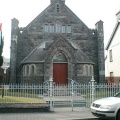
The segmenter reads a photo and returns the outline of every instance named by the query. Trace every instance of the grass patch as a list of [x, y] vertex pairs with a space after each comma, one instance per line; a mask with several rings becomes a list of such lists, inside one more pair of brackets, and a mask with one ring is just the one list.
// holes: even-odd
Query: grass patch
[[0, 103], [46, 103], [44, 99], [37, 98], [33, 98], [19, 97], [5, 96], [4, 95], [3, 99], [0, 95]]

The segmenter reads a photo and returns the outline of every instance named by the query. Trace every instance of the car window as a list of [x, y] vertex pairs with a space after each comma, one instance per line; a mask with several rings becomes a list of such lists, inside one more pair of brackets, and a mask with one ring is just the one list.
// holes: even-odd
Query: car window
[[120, 92], [116, 94], [115, 93], [114, 97], [120, 97]]

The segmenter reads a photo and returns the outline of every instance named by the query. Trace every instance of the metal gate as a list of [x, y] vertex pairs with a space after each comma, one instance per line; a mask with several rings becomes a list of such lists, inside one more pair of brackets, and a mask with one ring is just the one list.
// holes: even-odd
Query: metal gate
[[70, 80], [71, 82], [69, 84], [65, 85], [60, 85], [62, 84], [58, 85], [54, 84], [52, 80], [51, 81], [47, 81], [44, 85], [45, 90], [46, 92], [44, 94], [44, 98], [50, 105], [50, 107], [51, 109], [59, 107], [59, 108], [64, 107], [71, 107], [73, 111], [74, 106], [75, 107], [85, 107], [90, 106], [90, 85], [88, 84], [79, 84], [76, 82], [72, 80]]
[[69, 78], [69, 83], [65, 85], [55, 85], [51, 77], [51, 79], [48, 81], [44, 82], [44, 84], [15, 84], [3, 85], [5, 84], [0, 85], [0, 103], [28, 103], [26, 102], [33, 103], [42, 103], [46, 102], [49, 104], [51, 112], [54, 108], [68, 107], [74, 109], [72, 108], [79, 107], [90, 107], [91, 104], [94, 100], [99, 99], [105, 97], [113, 96], [118, 92], [120, 91], [120, 84], [118, 83], [109, 84], [107, 83], [101, 83], [97, 84], [93, 78], [92, 79], [89, 83], [84, 84], [80, 84], [70, 79]]

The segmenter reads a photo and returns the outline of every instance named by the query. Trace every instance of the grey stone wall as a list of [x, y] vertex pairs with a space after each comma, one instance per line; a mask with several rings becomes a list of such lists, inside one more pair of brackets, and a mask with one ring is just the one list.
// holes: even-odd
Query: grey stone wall
[[11, 33], [11, 40], [10, 55], [10, 81], [8, 82], [12, 83], [16, 83], [16, 76], [17, 72], [15, 71], [17, 71], [16, 66], [17, 68], [17, 46], [18, 36], [19, 30], [18, 26], [19, 22], [18, 20], [14, 18], [13, 20], [12, 18], [11, 25], [12, 23], [11, 28], [12, 26]]
[[59, 39], [55, 41], [55, 42], [51, 47], [51, 48], [47, 50], [46, 58], [45, 61], [44, 66], [45, 64], [44, 68], [45, 72], [44, 70], [44, 76], [45, 76], [44, 80], [49, 80], [50, 76], [53, 76], [53, 63], [52, 61], [55, 54], [59, 51], [63, 52], [63, 54], [65, 54], [68, 60], [68, 71], [69, 69], [68, 74], [68, 78], [74, 78], [72, 79], [76, 78], [75, 75], [74, 68], [73, 68], [75, 63], [76, 63], [75, 59], [76, 61], [75, 53], [75, 49], [70, 46], [72, 45], [68, 44], [69, 43], [65, 40], [63, 39], [65, 38], [59, 38]]
[[[24, 28], [19, 28], [19, 33], [17, 34], [18, 38], [17, 47], [17, 55], [15, 58], [17, 62], [16, 64], [16, 68], [12, 68], [13, 65], [11, 63], [11, 69], [16, 69], [17, 73], [16, 74], [17, 78], [16, 82], [21, 82], [22, 68], [21, 62], [40, 44], [44, 41], [53, 41], [54, 43], [50, 48], [46, 50], [46, 52], [44, 64], [44, 71], [42, 71], [43, 76], [38, 77], [37, 75], [32, 77], [28, 77], [24, 78], [24, 82], [31, 81], [34, 79], [36, 81], [44, 81], [49, 80], [49, 77], [52, 76], [53, 72], [53, 63], [52, 61], [54, 54], [62, 49], [62, 52], [64, 52], [68, 58], [68, 78], [73, 78], [71, 79], [77, 80], [77, 78], [79, 82], [84, 82], [82, 81], [88, 82], [91, 78], [83, 76], [79, 77], [78, 78], [77, 71], [77, 62], [75, 54], [76, 50], [70, 45], [72, 41], [85, 53], [93, 62], [94, 64], [94, 76], [96, 81], [99, 82], [100, 77], [99, 76], [99, 72], [100, 70], [104, 70], [104, 57], [102, 53], [104, 52], [104, 48], [103, 47], [99, 48], [101, 42], [98, 40], [98, 36], [97, 32], [99, 31], [93, 29], [89, 29], [69, 8], [64, 4], [65, 1], [58, 0], [56, 1], [52, 0], [50, 5], [30, 23]], [[59, 33], [53, 32], [55, 33], [49, 33], [51, 32], [45, 33], [45, 24], [49, 25], [53, 24], [55, 27], [56, 23], [58, 23], [62, 26], [63, 25], [68, 26], [66, 25], [71, 25], [71, 33], [67, 34], [67, 33], [62, 34], [61, 32]], [[59, 3], [59, 13], [57, 12], [56, 11], [56, 3]], [[59, 36], [63, 36], [64, 37], [58, 40]], [[14, 60], [13, 56], [11, 56], [12, 58], [10, 59]], [[38, 64], [38, 72], [40, 66]], [[66, 42], [62, 39], [65, 38]], [[99, 63], [98, 60], [102, 60]], [[102, 51], [99, 50], [102, 49]]]
[[104, 53], [104, 34], [103, 23], [100, 19], [100, 21], [96, 23], [97, 37], [98, 43], [97, 41], [98, 45], [98, 70], [99, 70], [98, 74], [99, 78], [99, 82], [100, 82], [104, 83], [105, 81], [105, 61], [104, 56], [105, 58]]
[[22, 78], [21, 82], [24, 83], [28, 83], [33, 84], [31, 83], [38, 84], [36, 83], [40, 84], [44, 82], [44, 64], [43, 63], [39, 64], [41, 63], [37, 64], [34, 65], [36, 65], [35, 74], [31, 74], [27, 76], [25, 75], [22, 76]]

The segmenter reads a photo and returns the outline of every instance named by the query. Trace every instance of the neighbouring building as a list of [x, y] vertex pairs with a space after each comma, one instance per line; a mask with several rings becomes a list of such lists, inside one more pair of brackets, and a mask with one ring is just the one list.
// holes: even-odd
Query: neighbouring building
[[120, 11], [116, 14], [117, 20], [115, 27], [111, 36], [106, 47], [107, 54], [106, 56], [105, 65], [106, 73], [105, 71], [106, 77], [106, 81], [107, 79], [108, 83], [119, 83], [120, 81], [120, 68], [119, 63], [120, 65], [120, 58], [119, 60], [120, 56], [120, 52], [119, 54], [120, 48]]
[[24, 28], [19, 27], [19, 21], [15, 18], [12, 19], [11, 24], [11, 44], [10, 67], [10, 82], [15, 83], [42, 83], [49, 80], [52, 76], [54, 82], [57, 84], [65, 84], [69, 83], [71, 78], [77, 82], [84, 83], [88, 83], [91, 79], [93, 75], [96, 82], [105, 82], [105, 76], [104, 53], [104, 34], [103, 23], [100, 19], [95, 25], [95, 29], [91, 29], [86, 26], [84, 22], [75, 15], [65, 4], [65, 0], [51, 0], [49, 6]]
[[9, 74], [8, 70], [10, 66], [10, 59], [8, 58], [3, 57], [3, 65], [1, 66], [4, 70], [4, 81], [5, 85], [6, 83], [10, 83], [9, 82], [10, 78], [9, 80], [10, 76], [10, 72]]

